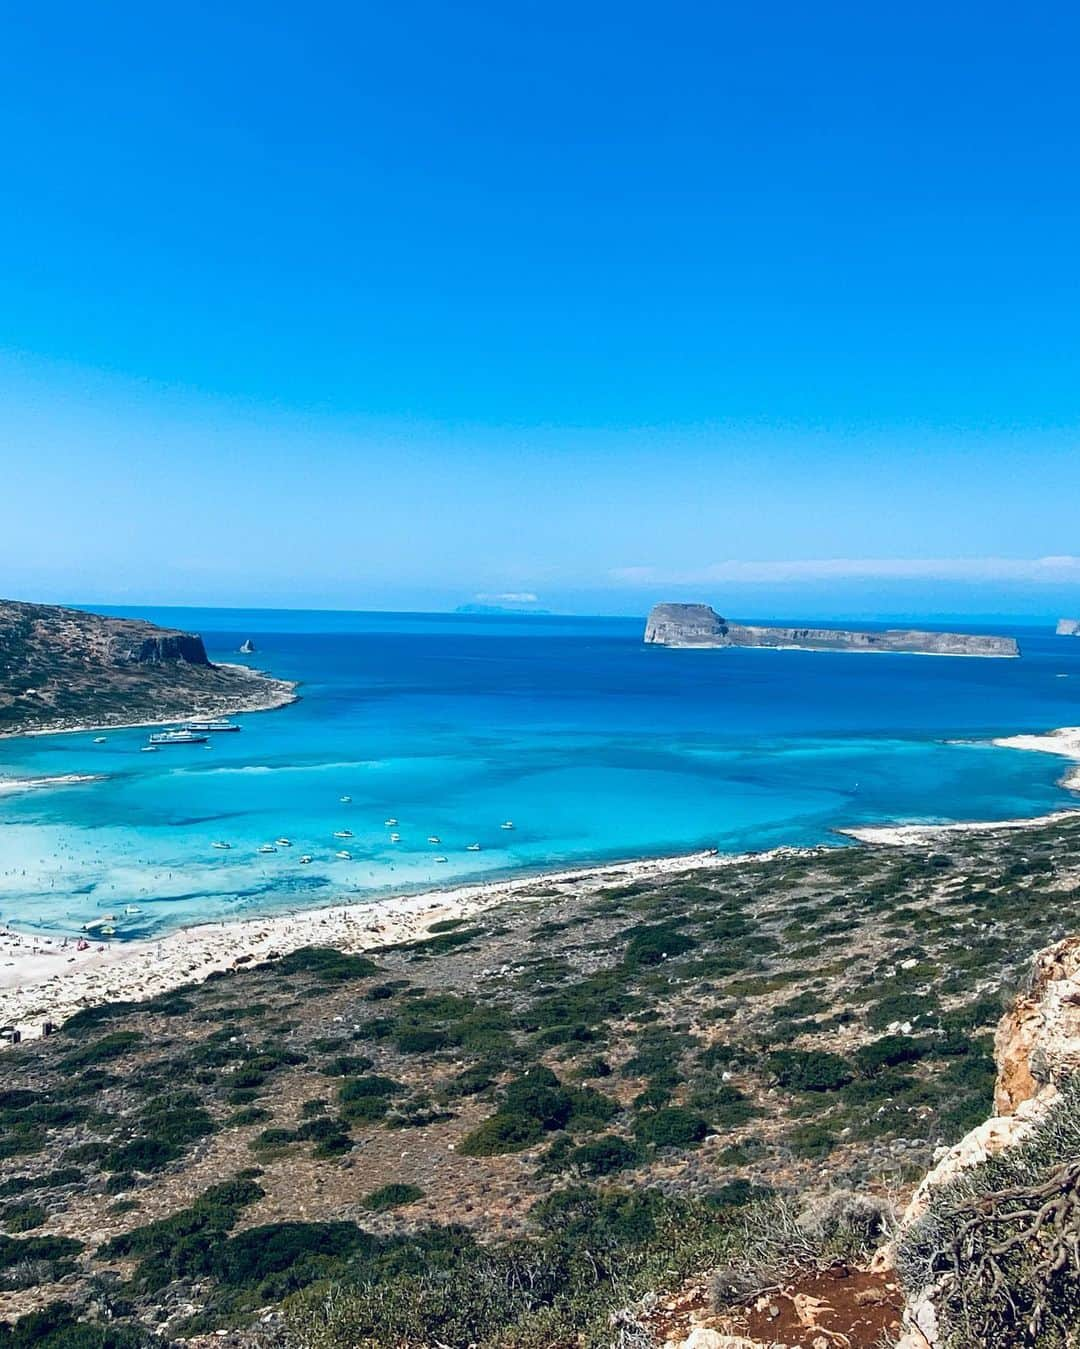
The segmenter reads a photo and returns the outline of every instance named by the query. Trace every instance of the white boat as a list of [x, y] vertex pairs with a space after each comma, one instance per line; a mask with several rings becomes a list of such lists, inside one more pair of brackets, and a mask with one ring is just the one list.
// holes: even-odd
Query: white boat
[[232, 847], [231, 843], [224, 841], [216, 841], [211, 844], [213, 848], [221, 850], [228, 850]]
[[262, 854], [268, 854], [277, 852], [275, 846], [271, 844], [263, 844], [258, 848], [258, 852]]
[[351, 796], [347, 795], [344, 795], [339, 798], [340, 803], [345, 804], [349, 804], [352, 800]]
[[157, 746], [155, 745], [149, 744], [142, 747], [141, 752], [157, 752]]
[[299, 859], [299, 864], [310, 864], [314, 859], [309, 855], [302, 855]]
[[149, 745], [154, 746], [203, 744], [209, 740], [207, 735], [184, 729], [177, 729], [152, 734], [149, 738]]
[[481, 851], [481, 845], [478, 843], [472, 843], [467, 846], [466, 850], [472, 852], [477, 852]]
[[429, 836], [427, 840], [428, 844], [437, 845], [441, 843], [441, 839], [437, 836]]
[[384, 820], [384, 826], [392, 828], [398, 824], [398, 820], [393, 817]]
[[110, 936], [115, 935], [116, 929], [110, 925], [103, 925], [99, 930], [102, 935]]
[[347, 829], [335, 831], [333, 837], [340, 839], [350, 838], [354, 836], [352, 831]]
[[449, 859], [445, 856], [439, 856], [434, 859], [435, 863], [447, 863]]
[[513, 821], [507, 821], [503, 822], [499, 827], [504, 830], [514, 830], [515, 826]]
[[395, 843], [400, 842], [402, 836], [398, 833], [391, 833], [389, 839], [390, 843]]
[[105, 743], [107, 737], [103, 736], [94, 737], [93, 743], [98, 744]]
[[292, 845], [291, 840], [285, 837], [280, 837], [275, 840], [275, 844], [280, 847], [291, 847]]
[[345, 860], [351, 860], [351, 853], [346, 850], [340, 850], [335, 853], [335, 855], [338, 859]]
[[218, 733], [223, 732], [237, 732], [241, 730], [240, 726], [226, 719], [213, 719], [211, 720], [194, 720], [182, 723], [181, 729], [192, 731], [197, 733], [206, 732]]

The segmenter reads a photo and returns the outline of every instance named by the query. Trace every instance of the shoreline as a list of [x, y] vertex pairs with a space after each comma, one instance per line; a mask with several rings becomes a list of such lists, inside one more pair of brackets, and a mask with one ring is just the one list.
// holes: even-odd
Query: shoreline
[[[309, 945], [329, 945], [346, 952], [366, 952], [425, 936], [434, 922], [472, 917], [514, 900], [540, 900], [550, 886], [574, 885], [583, 897], [611, 884], [664, 878], [704, 868], [724, 868], [786, 856], [808, 856], [837, 845], [821, 844], [800, 846], [782, 845], [766, 850], [724, 854], [714, 849], [670, 856], [631, 859], [516, 875], [416, 892], [404, 891], [359, 903], [339, 904], [180, 928], [159, 938], [100, 945], [82, 933], [88, 947], [77, 950], [78, 936], [46, 936], [0, 927], [0, 1024], [17, 1028], [27, 1038], [40, 1034], [45, 1021], [58, 1025], [80, 1009], [113, 1000], [142, 1000], [206, 978], [209, 974], [280, 956]], [[1080, 818], [1080, 805], [1035, 816], [1003, 820], [870, 825], [833, 828], [833, 834], [864, 846], [926, 846], [951, 835], [1008, 833], [1038, 828]], [[1066, 727], [1043, 733], [994, 738], [992, 745], [1058, 755], [1077, 765], [1060, 779], [1065, 788], [1080, 791], [1080, 727]], [[54, 779], [13, 781], [7, 791], [68, 784]]]
[[[944, 835], [978, 833], [1012, 832], [1054, 824], [1080, 816], [1080, 807], [1055, 810], [1036, 817], [1021, 817], [1000, 821], [984, 821], [874, 825], [838, 828], [834, 832], [861, 843], [894, 846], [929, 844]], [[1064, 727], [1042, 733], [1023, 733], [1011, 736], [993, 738], [990, 743], [997, 747], [1056, 755], [1078, 765], [1062, 774], [1058, 784], [1069, 791], [1080, 792], [1080, 727]]]
[[235, 664], [218, 662], [216, 667], [236, 671], [243, 671], [248, 678], [265, 688], [253, 689], [249, 697], [238, 695], [236, 700], [224, 698], [217, 705], [134, 720], [105, 720], [53, 725], [28, 729], [0, 729], [0, 740], [132, 729], [170, 725], [174, 722], [277, 710], [291, 705], [300, 699], [298, 682], [285, 680]]
[[158, 939], [103, 946], [92, 941], [82, 953], [72, 938], [34, 936], [11, 929], [0, 929], [0, 1022], [33, 1039], [47, 1020], [56, 1026], [81, 1009], [110, 1001], [146, 999], [207, 978], [209, 974], [284, 955], [308, 945], [328, 945], [350, 954], [425, 937], [434, 922], [473, 917], [510, 901], [542, 900], [550, 886], [572, 885], [584, 896], [613, 884], [668, 877], [702, 869], [717, 869], [784, 856], [808, 855], [828, 848], [828, 844], [802, 848], [783, 846], [764, 851], [726, 854], [711, 849], [673, 857], [630, 860], [395, 896], [359, 904], [333, 905], [294, 912], [199, 925], [175, 931]]

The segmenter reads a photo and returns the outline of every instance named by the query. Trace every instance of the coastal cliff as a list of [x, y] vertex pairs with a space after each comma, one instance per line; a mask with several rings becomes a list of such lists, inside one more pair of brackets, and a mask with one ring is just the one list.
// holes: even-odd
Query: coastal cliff
[[159, 627], [143, 620], [118, 618], [59, 607], [0, 600], [0, 735], [73, 729], [83, 726], [104, 727], [283, 706], [295, 697], [295, 685], [236, 666], [212, 664], [200, 635]]
[[660, 603], [654, 606], [647, 620], [644, 636], [645, 643], [677, 647], [756, 647], [782, 649], [993, 657], [1017, 657], [1020, 650], [1014, 638], [996, 636], [897, 629], [874, 631], [805, 627], [776, 627], [745, 625], [730, 622], [705, 604]]

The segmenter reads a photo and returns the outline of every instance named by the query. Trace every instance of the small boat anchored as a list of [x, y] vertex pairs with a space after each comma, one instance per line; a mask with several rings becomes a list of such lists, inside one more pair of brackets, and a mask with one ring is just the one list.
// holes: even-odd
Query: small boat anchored
[[345, 839], [353, 837], [353, 831], [346, 829], [334, 831], [333, 837], [340, 839]]
[[499, 825], [502, 830], [510, 831], [515, 829], [514, 821], [508, 820]]
[[391, 817], [385, 820], [384, 823], [385, 827], [391, 828], [396, 826], [399, 822], [397, 818]]
[[149, 738], [149, 746], [154, 747], [176, 745], [204, 744], [208, 742], [208, 735], [187, 729], [175, 729], [151, 734]]
[[262, 854], [268, 854], [275, 853], [277, 849], [273, 844], [264, 844], [259, 847], [257, 851]]
[[292, 846], [291, 840], [283, 836], [276, 839], [275, 842], [276, 846], [287, 848]]
[[102, 735], [94, 737], [93, 743], [98, 744], [105, 743], [107, 738], [107, 737]]
[[232, 848], [232, 844], [226, 841], [219, 840], [212, 843], [213, 848], [221, 850], [228, 850]]
[[351, 795], [343, 795], [339, 798], [339, 802], [343, 804], [347, 804], [351, 803], [352, 799]]
[[308, 864], [312, 863], [313, 859], [311, 855], [304, 854], [299, 859], [299, 864]]
[[445, 856], [438, 856], [433, 860], [438, 864], [443, 863], [447, 863], [449, 859]]
[[390, 843], [397, 843], [401, 841], [401, 835], [395, 832], [390, 834], [389, 839]]
[[467, 846], [466, 850], [470, 852], [477, 852], [481, 851], [481, 845], [478, 843], [472, 843]]
[[441, 839], [437, 836], [428, 836], [427, 840], [428, 844], [437, 845], [441, 843]]
[[338, 859], [345, 860], [351, 860], [352, 856], [350, 852], [346, 850], [340, 850], [335, 853], [335, 855]]

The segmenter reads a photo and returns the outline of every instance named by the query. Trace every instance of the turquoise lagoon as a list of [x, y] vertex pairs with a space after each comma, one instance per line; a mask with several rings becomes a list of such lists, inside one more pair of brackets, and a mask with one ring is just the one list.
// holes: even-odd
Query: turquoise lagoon
[[[70, 933], [107, 913], [116, 914], [117, 939], [143, 937], [191, 923], [296, 909], [522, 872], [715, 847], [727, 851], [838, 841], [835, 828], [877, 822], [1000, 819], [1034, 815], [1076, 803], [1058, 784], [1064, 765], [1054, 757], [991, 747], [990, 737], [1073, 724], [1080, 719], [1080, 642], [1015, 628], [1024, 653], [1019, 661], [753, 651], [675, 651], [644, 647], [641, 620], [163, 609], [119, 611], [202, 632], [213, 659], [231, 659], [246, 636], [258, 646], [250, 664], [301, 682], [302, 701], [281, 711], [241, 716], [242, 733], [215, 737], [210, 745], [142, 753], [147, 730], [110, 731], [101, 745], [88, 733], [0, 741], [0, 775], [23, 778], [100, 773], [96, 782], [0, 795], [0, 922], [24, 929]], [[257, 851], [281, 835], [293, 843], [270, 854]], [[391, 817], [402, 840], [389, 842]]]

